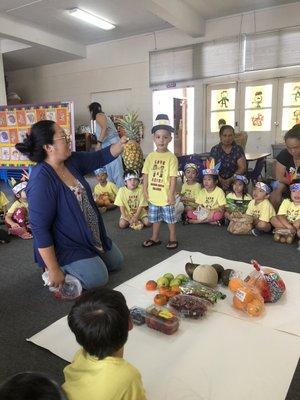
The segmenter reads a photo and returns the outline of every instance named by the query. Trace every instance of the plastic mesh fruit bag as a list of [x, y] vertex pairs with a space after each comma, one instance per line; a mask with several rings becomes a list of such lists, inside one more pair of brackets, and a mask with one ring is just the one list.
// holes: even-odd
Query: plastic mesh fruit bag
[[233, 306], [237, 309], [247, 313], [250, 317], [257, 317], [261, 315], [264, 311], [264, 300], [259, 291], [255, 286], [251, 286], [244, 282], [235, 292], [233, 298]]

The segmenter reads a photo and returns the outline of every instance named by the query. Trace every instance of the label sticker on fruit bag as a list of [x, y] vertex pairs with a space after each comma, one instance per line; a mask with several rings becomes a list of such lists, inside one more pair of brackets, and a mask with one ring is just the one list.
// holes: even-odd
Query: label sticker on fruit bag
[[238, 289], [235, 294], [235, 295], [242, 303], [245, 299], [246, 295], [246, 293], [240, 289]]
[[158, 315], [163, 318], [168, 319], [172, 318], [173, 316], [174, 315], [170, 312], [166, 310], [161, 310], [163, 311], [160, 311]]

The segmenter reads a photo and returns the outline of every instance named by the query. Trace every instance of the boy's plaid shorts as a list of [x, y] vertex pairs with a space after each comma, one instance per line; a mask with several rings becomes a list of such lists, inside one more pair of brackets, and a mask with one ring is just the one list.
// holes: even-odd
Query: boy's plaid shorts
[[173, 205], [159, 206], [154, 205], [150, 203], [149, 202], [148, 214], [149, 222], [154, 223], [162, 221], [166, 222], [168, 224], [174, 224], [176, 223], [175, 214], [175, 209]]

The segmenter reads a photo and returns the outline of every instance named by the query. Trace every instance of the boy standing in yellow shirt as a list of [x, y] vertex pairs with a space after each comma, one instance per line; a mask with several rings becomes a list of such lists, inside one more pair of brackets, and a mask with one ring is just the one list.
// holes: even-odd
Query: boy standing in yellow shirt
[[263, 182], [257, 182], [253, 190], [253, 198], [250, 202], [247, 209], [246, 214], [253, 216], [254, 222], [254, 229], [252, 229], [252, 234], [255, 236], [259, 236], [261, 232], [269, 232], [272, 227], [270, 221], [276, 214], [275, 210], [269, 200], [269, 196], [272, 191], [271, 187], [267, 184]]
[[147, 400], [139, 371], [129, 363], [123, 359], [124, 346], [128, 338], [128, 333], [132, 328], [132, 324], [129, 311], [124, 296], [120, 292], [107, 288], [96, 288], [86, 292], [77, 300], [68, 316], [69, 327], [74, 334], [77, 341], [83, 348], [77, 352], [72, 363], [64, 369], [65, 383], [61, 386], [67, 396], [68, 400]]
[[146, 159], [143, 169], [143, 187], [145, 200], [149, 202], [149, 210], [148, 214], [149, 222], [152, 223], [152, 234], [151, 238], [143, 242], [142, 247], [150, 247], [161, 244], [159, 237], [161, 221], [165, 221], [168, 225], [169, 231], [169, 240], [165, 248], [172, 250], [178, 248], [175, 225], [176, 221], [174, 208], [175, 200], [176, 183], [178, 171], [178, 161], [176, 156], [168, 150], [168, 145], [172, 139], [171, 133], [174, 132], [174, 128], [170, 126], [168, 116], [164, 114], [159, 114], [152, 129], [153, 139], [157, 150], [149, 154]]

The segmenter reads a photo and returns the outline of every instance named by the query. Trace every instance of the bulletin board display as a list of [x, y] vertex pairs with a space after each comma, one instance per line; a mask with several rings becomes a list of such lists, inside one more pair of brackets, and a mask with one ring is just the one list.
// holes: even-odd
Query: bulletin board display
[[22, 168], [34, 164], [29, 159], [18, 151], [14, 146], [18, 143], [23, 142], [29, 132], [32, 125], [41, 120], [53, 120], [64, 129], [66, 135], [70, 137], [72, 150], [75, 150], [74, 108], [73, 102], [57, 102], [53, 103], [47, 103], [38, 105], [34, 104], [4, 106], [0, 106], [0, 168], [18, 167]]

